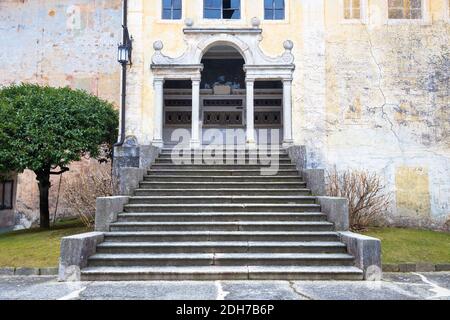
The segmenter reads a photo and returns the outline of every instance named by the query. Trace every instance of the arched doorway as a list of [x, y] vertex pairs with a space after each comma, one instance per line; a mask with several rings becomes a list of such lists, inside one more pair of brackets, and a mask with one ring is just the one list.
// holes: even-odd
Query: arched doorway
[[[283, 86], [281, 81], [274, 79], [267, 79], [261, 80], [248, 78], [245, 71], [246, 61], [242, 54], [233, 46], [221, 43], [208, 46], [201, 59], [202, 69], [200, 73], [199, 89], [195, 88], [195, 81], [185, 80], [166, 80], [164, 84], [164, 144], [177, 144], [178, 140], [172, 138], [174, 130], [183, 128], [190, 131], [191, 136], [197, 126], [195, 122], [194, 91], [198, 90], [198, 117], [199, 135], [198, 139], [200, 144], [212, 144], [281, 143], [282, 136], [283, 102]], [[250, 127], [253, 134], [249, 133]], [[252, 103], [248, 103], [250, 98]]]

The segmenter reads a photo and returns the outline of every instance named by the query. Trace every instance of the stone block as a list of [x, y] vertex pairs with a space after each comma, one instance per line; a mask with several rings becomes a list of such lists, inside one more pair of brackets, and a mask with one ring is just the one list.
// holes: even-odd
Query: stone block
[[450, 271], [450, 263], [446, 264], [438, 264], [435, 266], [435, 270], [439, 272]]
[[40, 268], [40, 275], [43, 276], [51, 276], [58, 275], [58, 268], [56, 267], [51, 267], [47, 268]]
[[3, 267], [5, 268], [0, 268], [0, 276], [13, 276], [15, 272], [15, 268], [9, 267]]
[[119, 173], [117, 179], [118, 182], [117, 185], [118, 190], [117, 191], [119, 196], [131, 196], [135, 190], [139, 185], [139, 184], [143, 179], [146, 173], [146, 169], [126, 167], [119, 169]]
[[161, 151], [161, 149], [157, 147], [153, 146], [149, 146], [141, 145], [140, 148], [140, 168], [147, 169], [152, 165], [155, 160], [159, 155]]
[[353, 255], [355, 258], [355, 266], [363, 270], [365, 280], [372, 281], [377, 281], [381, 280], [382, 276], [381, 253], [381, 241], [378, 239], [350, 232], [339, 232], [341, 241], [345, 243], [347, 246], [348, 253]]
[[296, 164], [297, 170], [302, 171], [307, 168], [306, 167], [307, 163], [307, 159], [306, 146], [302, 146], [294, 145], [295, 146], [288, 147], [287, 150], [288, 154], [292, 161]]
[[86, 267], [89, 256], [95, 254], [97, 245], [104, 241], [104, 234], [100, 232], [91, 232], [63, 238], [61, 242], [61, 251], [59, 269], [59, 281], [80, 281], [81, 276], [80, 272], [82, 268]]
[[319, 196], [323, 196], [326, 194], [325, 187], [325, 170], [323, 169], [305, 169], [303, 170], [302, 171], [302, 176], [307, 184], [307, 187], [312, 190], [311, 191], [313, 195]]
[[103, 232], [108, 232], [110, 224], [117, 221], [117, 214], [123, 212], [124, 205], [128, 203], [130, 197], [122, 196], [117, 196], [115, 197], [107, 197], [97, 198], [96, 203], [95, 228], [96, 231]]
[[38, 276], [40, 273], [40, 269], [38, 268], [26, 268], [20, 267], [15, 269], [15, 275], [18, 276]]
[[336, 231], [349, 231], [349, 218], [348, 199], [344, 198], [330, 197], [317, 197], [317, 201], [321, 206], [321, 211], [327, 214], [328, 221], [334, 223]]
[[401, 271], [399, 269], [399, 265], [397, 264], [383, 264], [382, 267], [382, 271], [385, 272], [397, 272]]
[[399, 264], [399, 271], [405, 273], [412, 272], [416, 272], [416, 264], [414, 263], [401, 263], [403, 264]]
[[417, 263], [416, 266], [416, 272], [434, 272], [435, 270], [435, 265], [431, 263]]

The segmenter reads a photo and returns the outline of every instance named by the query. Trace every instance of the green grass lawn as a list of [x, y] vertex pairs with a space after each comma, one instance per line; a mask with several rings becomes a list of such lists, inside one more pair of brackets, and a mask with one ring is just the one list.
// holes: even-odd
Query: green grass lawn
[[57, 225], [49, 230], [31, 229], [12, 232], [0, 235], [0, 267], [54, 267], [58, 266], [58, 261], [60, 253], [60, 242], [62, 237], [86, 232], [90, 231], [77, 220], [66, 220], [55, 224]]
[[[39, 229], [32, 229], [13, 232], [0, 235], [0, 267], [57, 267], [60, 251], [60, 241], [62, 237], [91, 231], [85, 227], [77, 220], [67, 220], [57, 223], [58, 224], [50, 230], [42, 231]], [[381, 239], [382, 243], [382, 259], [384, 264], [397, 263], [416, 263], [421, 262], [436, 263], [450, 263], [450, 233], [428, 231], [422, 230], [395, 228], [375, 228], [364, 232], [364, 234]]]
[[450, 263], [450, 233], [411, 229], [395, 228], [375, 228], [363, 233], [366, 235], [378, 238], [382, 241], [382, 263], [387, 264], [410, 263], [419, 263], [419, 262], [436, 264], [441, 263]]

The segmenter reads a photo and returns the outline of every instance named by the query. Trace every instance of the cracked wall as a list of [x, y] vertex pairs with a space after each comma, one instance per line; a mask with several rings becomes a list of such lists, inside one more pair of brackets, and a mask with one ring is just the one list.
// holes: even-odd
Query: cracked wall
[[337, 2], [329, 1], [325, 14], [327, 18], [326, 46], [326, 76], [327, 150], [323, 165], [341, 168], [356, 168], [377, 171], [383, 176], [394, 199], [392, 210], [393, 220], [403, 225], [441, 225], [450, 214], [450, 109], [449, 102], [450, 84], [449, 80], [450, 70], [449, 27], [443, 0], [429, 1], [429, 20], [422, 23], [404, 23], [390, 24], [382, 14], [384, 9], [382, 1], [369, 1], [369, 19], [367, 24], [343, 24], [336, 18]]
[[[449, 215], [450, 191], [449, 24], [449, 17], [444, 0], [426, 0], [428, 17], [421, 23], [391, 23], [387, 21], [386, 0], [369, 0], [367, 23], [342, 23], [340, 0], [286, 0], [286, 21], [261, 21], [262, 35], [261, 48], [267, 55], [276, 56], [282, 53], [282, 44], [285, 39], [293, 40], [296, 69], [293, 82], [293, 132], [296, 144], [306, 144], [310, 168], [365, 169], [378, 172], [384, 179], [394, 199], [391, 211], [395, 222], [408, 225], [438, 226]], [[0, 35], [9, 48], [0, 50], [0, 58], [11, 62], [1, 68], [0, 85], [19, 80], [82, 88], [118, 103], [120, 83], [119, 67], [115, 60], [116, 45], [119, 41], [121, 19], [120, 0], [54, 0], [50, 1], [0, 0]], [[237, 21], [210, 21], [202, 19], [202, 0], [183, 0], [183, 19], [179, 21], [161, 21], [160, 16], [160, 1], [129, 0], [129, 29], [134, 38], [133, 66], [130, 70], [127, 85], [127, 134], [136, 136], [140, 144], [150, 144], [153, 136], [153, 81], [150, 66], [154, 40], [164, 41], [164, 53], [173, 57], [181, 55], [187, 47], [183, 39], [184, 17], [193, 19], [195, 27], [214, 27], [237, 28], [251, 26], [251, 17], [263, 15], [262, 1], [242, 1], [242, 19]], [[28, 197], [38, 190], [30, 185], [18, 191], [24, 197]], [[29, 172], [22, 176], [23, 186], [35, 181]], [[27, 210], [37, 206], [34, 202]]]
[[[121, 37], [121, 25], [122, 13], [121, 0], [0, 0], [0, 60], [4, 62], [0, 67], [0, 86], [18, 82], [29, 82], [59, 87], [64, 86], [85, 90], [117, 105], [120, 97], [118, 93], [120, 86], [120, 67], [116, 61], [116, 47]], [[26, 170], [18, 179], [16, 223], [27, 227], [38, 218], [38, 190], [34, 173]], [[56, 201], [59, 177], [54, 177], [49, 201], [54, 205]], [[71, 165], [72, 172], [64, 175], [64, 179], [70, 179], [71, 175], [90, 164], [85, 161]], [[70, 214], [61, 202], [58, 211], [61, 215]], [[52, 216], [55, 208], [51, 208]]]

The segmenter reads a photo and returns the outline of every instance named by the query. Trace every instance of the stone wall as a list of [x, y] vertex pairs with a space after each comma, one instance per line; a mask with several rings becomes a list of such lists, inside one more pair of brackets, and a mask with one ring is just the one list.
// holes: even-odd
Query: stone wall
[[[364, 169], [380, 173], [393, 196], [392, 221], [404, 225], [441, 227], [450, 214], [450, 146], [449, 69], [450, 65], [448, 0], [425, 0], [427, 15], [423, 21], [411, 23], [393, 23], [387, 20], [386, 0], [367, 0], [367, 20], [344, 24], [341, 16], [343, 0], [287, 0], [286, 21], [262, 21], [261, 51], [270, 56], [281, 55], [283, 42], [288, 39], [293, 41], [296, 68], [293, 84], [293, 133], [296, 144], [307, 146], [308, 168]], [[0, 59], [10, 62], [0, 67], [0, 86], [17, 81], [26, 81], [85, 89], [118, 104], [120, 83], [119, 65], [115, 61], [116, 46], [120, 38], [121, 0], [32, 0], [1, 0], [0, 5], [0, 37], [9, 49], [0, 51]], [[153, 77], [150, 67], [154, 41], [161, 40], [165, 43], [164, 54], [174, 57], [182, 55], [186, 48], [183, 38], [184, 18], [192, 18], [195, 27], [251, 27], [251, 17], [263, 17], [262, 1], [242, 1], [242, 19], [238, 21], [208, 21], [202, 19], [202, 0], [183, 0], [183, 21], [161, 21], [159, 0], [129, 0], [129, 28], [135, 40], [133, 62], [128, 81], [127, 134], [135, 136], [139, 144], [149, 145], [153, 136]], [[29, 215], [36, 210], [37, 188], [33, 174], [27, 172], [19, 177], [18, 208]]]
[[[64, 86], [85, 90], [118, 105], [120, 97], [120, 67], [116, 60], [116, 47], [121, 38], [122, 5], [120, 0], [0, 0], [0, 37], [2, 44], [0, 59], [3, 63], [0, 67], [0, 86], [18, 82], [29, 82], [59, 87]], [[16, 224], [26, 228], [38, 219], [38, 189], [34, 173], [26, 171], [18, 177]], [[52, 177], [52, 185], [50, 199], [52, 216], [55, 211], [55, 207], [60, 177]], [[71, 165], [71, 172], [63, 175], [62, 188], [64, 188], [64, 181], [90, 164], [88, 160]], [[71, 215], [61, 201], [58, 210], [58, 215]]]
[[318, 165], [329, 167], [365, 169], [378, 172], [384, 179], [389, 191], [393, 194], [392, 220], [400, 225], [427, 226], [435, 228], [444, 223], [450, 214], [450, 87], [449, 76], [450, 72], [449, 25], [444, 1], [431, 0], [428, 7], [429, 17], [420, 23], [390, 23], [385, 16], [386, 9], [380, 1], [370, 1], [368, 24], [342, 24], [334, 14], [337, 7], [330, 5], [326, 8], [327, 21], [326, 40], [326, 122], [327, 150]]

